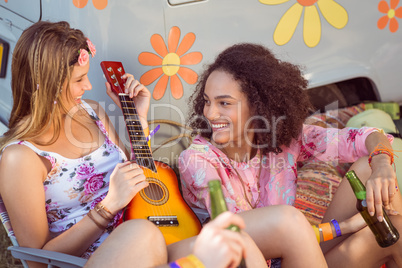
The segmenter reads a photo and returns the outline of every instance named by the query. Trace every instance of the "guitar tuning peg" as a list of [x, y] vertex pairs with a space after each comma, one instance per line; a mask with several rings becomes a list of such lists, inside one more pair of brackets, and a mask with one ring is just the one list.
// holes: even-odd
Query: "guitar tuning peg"
[[117, 87], [118, 85], [119, 87], [119, 83], [117, 82], [113, 84]]
[[116, 79], [116, 77], [114, 73], [113, 75], [111, 75], [112, 80], [113, 79]]
[[106, 69], [110, 72], [113, 70], [111, 69], [113, 68], [109, 67]]
[[122, 68], [120, 66], [117, 70], [120, 72], [122, 72]]

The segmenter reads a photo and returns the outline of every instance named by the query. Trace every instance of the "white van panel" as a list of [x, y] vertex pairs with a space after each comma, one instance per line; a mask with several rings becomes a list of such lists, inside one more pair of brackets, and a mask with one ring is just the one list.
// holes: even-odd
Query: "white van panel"
[[[0, 3], [0, 38], [10, 41], [10, 56], [21, 30], [30, 24], [41, 14], [43, 20], [66, 20], [74, 27], [82, 29], [97, 47], [97, 56], [91, 60], [91, 67], [89, 76], [94, 88], [84, 96], [99, 101], [105, 108], [121, 136], [126, 133], [121, 114], [105, 93], [104, 79], [99, 63], [106, 60], [122, 61], [127, 72], [132, 73], [138, 79], [142, 79], [149, 70], [163, 66], [148, 66], [140, 63], [139, 56], [145, 52], [157, 54], [150, 38], [159, 34], [167, 45], [171, 29], [179, 29], [180, 33], [179, 45], [187, 35], [194, 35], [195, 41], [184, 55], [196, 52], [202, 53], [202, 60], [191, 65], [179, 65], [200, 74], [206, 64], [211, 63], [219, 52], [230, 45], [240, 42], [251, 42], [260, 43], [268, 47], [281, 59], [300, 65], [311, 88], [358, 78], [366, 78], [372, 85], [377, 100], [402, 102], [402, 77], [399, 73], [401, 69], [402, 57], [402, 28], [393, 33], [389, 29], [389, 24], [383, 29], [378, 28], [377, 23], [380, 18], [386, 15], [379, 10], [378, 1], [350, 0], [333, 0], [308, 1], [312, 6], [302, 6], [306, 1], [286, 0], [150, 0], [110, 1], [42, 0], [42, 10], [38, 10], [39, 0], [11, 0]], [[196, 86], [188, 83], [179, 75], [183, 88], [183, 97], [174, 98], [168, 82], [164, 95], [159, 99], [152, 99], [148, 119], [167, 119], [183, 123], [188, 114], [187, 101]], [[0, 80], [1, 99], [0, 104], [0, 119], [8, 118], [11, 103], [10, 82], [10, 68], [7, 77]], [[170, 163], [175, 162], [178, 154], [187, 144], [180, 144], [159, 150], [153, 155]], [[153, 139], [153, 148], [169, 137], [180, 133], [180, 129], [163, 125]], [[304, 31], [305, 21], [312, 18], [306, 11], [316, 11], [318, 21], [310, 31]], [[152, 94], [160, 78], [147, 85]], [[284, 41], [286, 36], [286, 29], [295, 28], [292, 34], [287, 33], [288, 41]], [[285, 16], [291, 11], [300, 16]], [[285, 28], [281, 28], [282, 22], [287, 23]], [[32, 14], [26, 15], [28, 10], [32, 10]], [[311, 41], [311, 37], [315, 37], [316, 43]], [[401, 19], [395, 18], [401, 23]]]

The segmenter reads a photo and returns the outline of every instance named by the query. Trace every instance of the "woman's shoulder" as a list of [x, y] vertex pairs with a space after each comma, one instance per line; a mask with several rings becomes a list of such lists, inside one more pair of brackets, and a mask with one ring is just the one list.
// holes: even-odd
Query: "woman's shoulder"
[[36, 165], [42, 162], [40, 158], [35, 151], [30, 148], [19, 143], [15, 143], [8, 146], [3, 150], [1, 157], [2, 166], [5, 166], [12, 170], [17, 169], [21, 167], [21, 165]]
[[206, 139], [199, 135], [197, 135], [193, 140], [190, 146], [182, 152], [182, 155], [191, 154], [206, 154], [210, 152], [211, 148], [213, 145], [208, 141]]

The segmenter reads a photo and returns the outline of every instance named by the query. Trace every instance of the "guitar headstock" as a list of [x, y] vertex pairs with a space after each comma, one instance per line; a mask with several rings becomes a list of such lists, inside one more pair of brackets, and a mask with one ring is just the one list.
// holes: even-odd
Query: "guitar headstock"
[[105, 76], [107, 80], [110, 84], [112, 88], [113, 91], [118, 94], [120, 93], [124, 93], [124, 89], [126, 80], [121, 78], [121, 76], [125, 74], [125, 71], [123, 66], [121, 62], [113, 61], [102, 61], [100, 64]]

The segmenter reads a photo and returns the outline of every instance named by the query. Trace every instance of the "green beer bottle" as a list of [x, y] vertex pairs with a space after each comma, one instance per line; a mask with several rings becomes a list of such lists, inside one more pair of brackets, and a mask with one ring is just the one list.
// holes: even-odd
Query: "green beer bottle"
[[[208, 182], [209, 191], [211, 203], [211, 218], [212, 220], [216, 218], [219, 214], [228, 210], [227, 205], [224, 199], [223, 193], [221, 188], [221, 184], [220, 180], [212, 180]], [[240, 228], [238, 226], [234, 225], [230, 225], [227, 229], [232, 230], [230, 231], [240, 232]], [[245, 260], [243, 258], [238, 268], [246, 268]]]
[[356, 205], [357, 209], [361, 214], [367, 224], [375, 236], [377, 242], [380, 246], [384, 248], [392, 245], [397, 242], [399, 238], [399, 234], [396, 228], [392, 224], [384, 209], [383, 210], [383, 221], [379, 222], [376, 216], [370, 216], [367, 208], [366, 197], [366, 188], [357, 176], [353, 170], [347, 172], [345, 176], [348, 180], [352, 188], [357, 199], [357, 203]]

